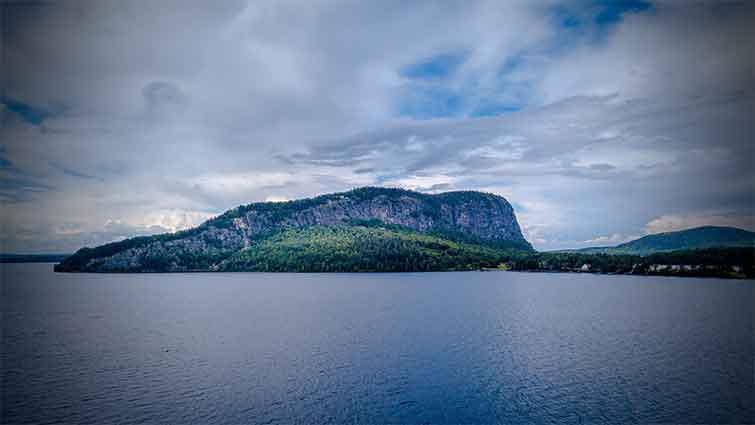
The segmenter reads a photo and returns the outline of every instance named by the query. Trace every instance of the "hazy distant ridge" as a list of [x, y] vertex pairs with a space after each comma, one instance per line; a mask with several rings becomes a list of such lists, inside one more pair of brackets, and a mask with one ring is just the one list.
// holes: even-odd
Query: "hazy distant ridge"
[[703, 226], [685, 230], [648, 235], [641, 238], [612, 247], [593, 247], [574, 250], [581, 253], [625, 254], [645, 255], [657, 252], [662, 252], [720, 247], [755, 247], [755, 233], [734, 227]]

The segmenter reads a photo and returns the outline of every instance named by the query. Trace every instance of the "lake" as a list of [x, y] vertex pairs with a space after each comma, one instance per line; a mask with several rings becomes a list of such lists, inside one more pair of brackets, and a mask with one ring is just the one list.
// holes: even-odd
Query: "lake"
[[137, 275], [55, 274], [51, 264], [2, 264], [2, 423], [11, 423], [355, 423], [715, 423], [755, 423], [753, 391], [755, 281], [686, 278], [490, 272], [379, 274], [159, 274]]

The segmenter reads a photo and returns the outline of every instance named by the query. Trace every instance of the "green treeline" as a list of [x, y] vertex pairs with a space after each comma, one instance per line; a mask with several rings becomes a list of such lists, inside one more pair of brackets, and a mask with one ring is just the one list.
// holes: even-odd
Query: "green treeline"
[[398, 226], [378, 226], [375, 222], [327, 227], [319, 226], [285, 229], [237, 253], [222, 263], [220, 270], [228, 271], [303, 272], [364, 272], [373, 271], [392, 272], [458, 270], [470, 270], [494, 267], [511, 259], [515, 251], [452, 241], [403, 229]]
[[722, 247], [693, 250], [683, 250], [657, 253], [645, 256], [633, 255], [590, 254], [568, 252], [545, 252], [522, 256], [511, 261], [509, 265], [512, 270], [525, 271], [585, 271], [602, 273], [629, 274], [679, 275], [690, 276], [754, 277], [753, 266], [755, 259], [755, 250], [751, 247]]

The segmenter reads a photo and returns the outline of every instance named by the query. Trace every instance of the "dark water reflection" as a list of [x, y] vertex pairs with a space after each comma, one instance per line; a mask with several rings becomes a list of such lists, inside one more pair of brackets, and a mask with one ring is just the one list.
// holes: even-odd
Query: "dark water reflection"
[[558, 274], [478, 273], [296, 275], [273, 274], [76, 275], [51, 273], [51, 265], [2, 265], [2, 423], [325, 423], [484, 423], [497, 422], [540, 423], [755, 423], [753, 388], [755, 284], [751, 281]]

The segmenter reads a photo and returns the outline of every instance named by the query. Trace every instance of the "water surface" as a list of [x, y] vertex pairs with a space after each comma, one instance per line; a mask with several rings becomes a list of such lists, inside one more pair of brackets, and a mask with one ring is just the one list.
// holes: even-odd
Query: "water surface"
[[7, 423], [469, 423], [754, 423], [753, 389], [755, 284], [751, 281], [682, 278], [488, 272], [381, 274], [169, 274], [135, 275], [55, 274], [50, 264], [6, 264], [2, 266], [2, 422]]

